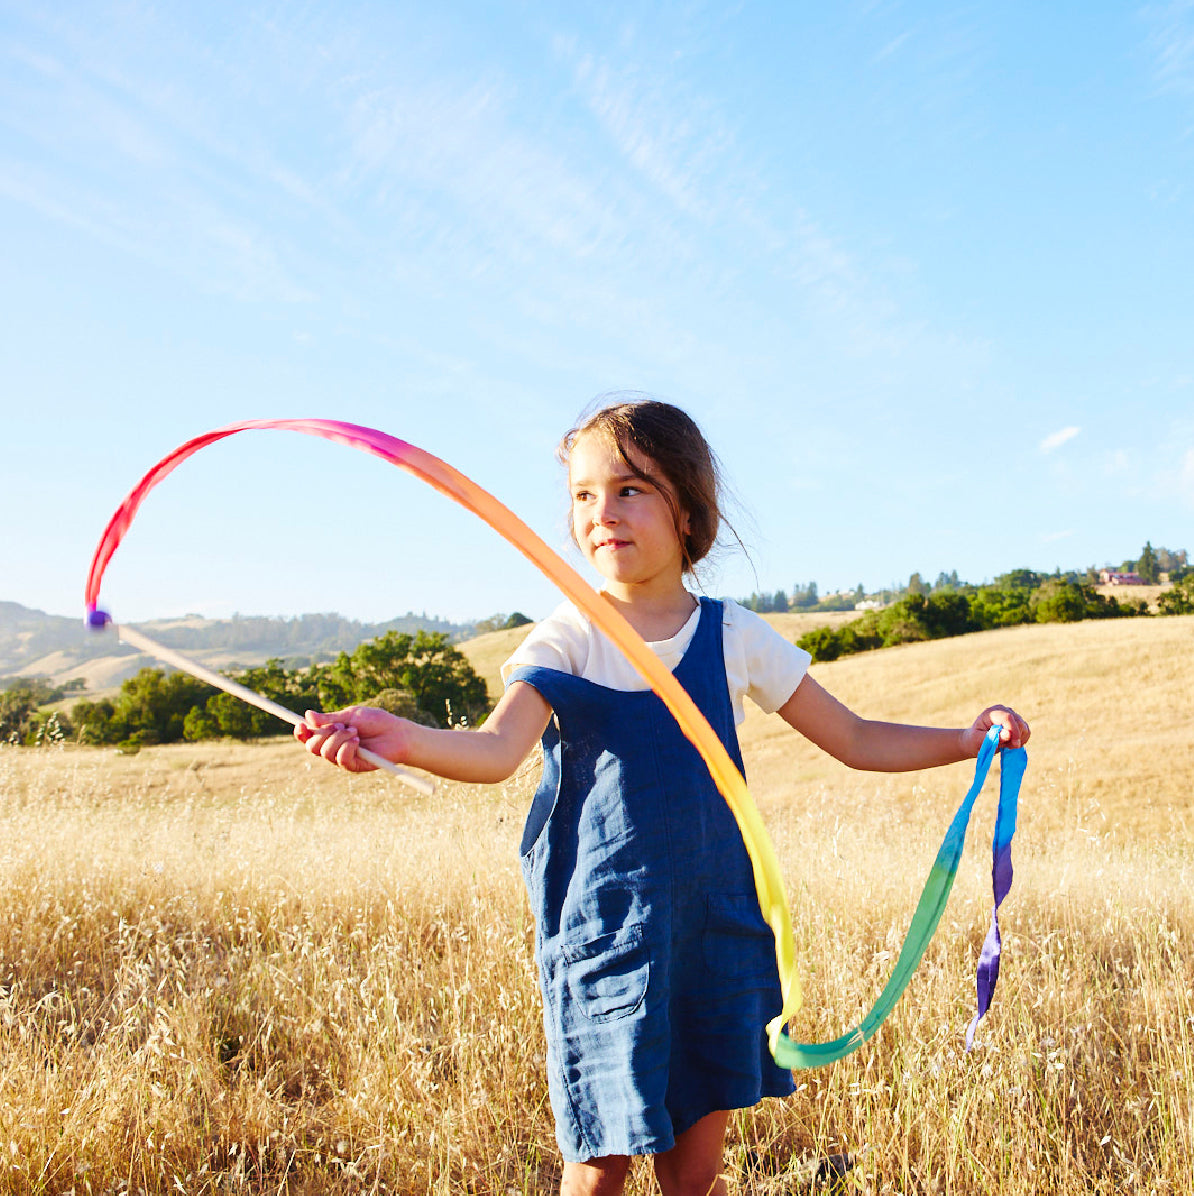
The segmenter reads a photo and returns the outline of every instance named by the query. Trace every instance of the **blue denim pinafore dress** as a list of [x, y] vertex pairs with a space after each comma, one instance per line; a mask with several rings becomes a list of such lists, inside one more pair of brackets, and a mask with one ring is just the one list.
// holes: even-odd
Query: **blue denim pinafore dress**
[[[565, 1160], [665, 1152], [679, 1135], [711, 1111], [751, 1107], [763, 1097], [792, 1093], [792, 1075], [772, 1062], [763, 1027], [782, 1008], [774, 939], [759, 910], [751, 864], [735, 820], [699, 755], [654, 692], [620, 692], [552, 669], [523, 666], [507, 678], [533, 685], [555, 712], [543, 736], [544, 770], [522, 840], [522, 867], [536, 921], [536, 954], [544, 1003], [549, 1091]], [[724, 667], [721, 603], [702, 597], [698, 628], [675, 674], [710, 722], [740, 770], [742, 765]]]

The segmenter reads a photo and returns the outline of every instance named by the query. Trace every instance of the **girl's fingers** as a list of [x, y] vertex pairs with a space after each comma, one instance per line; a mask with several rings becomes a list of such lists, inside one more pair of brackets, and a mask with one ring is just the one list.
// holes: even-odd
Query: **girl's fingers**
[[346, 732], [349, 736], [336, 752], [335, 763], [346, 770], [355, 772], [364, 771], [372, 767], [363, 763], [358, 756], [359, 738], [355, 733], [350, 730]]
[[310, 752], [351, 771], [360, 771], [361, 767], [356, 753], [359, 745], [359, 734], [356, 728], [338, 722], [318, 729], [307, 727], [295, 728], [295, 734]]
[[[357, 742], [355, 730], [350, 732], [343, 724], [336, 724], [335, 728], [323, 741], [319, 749], [319, 754], [332, 763], [341, 763], [339, 758], [342, 749]], [[352, 753], [355, 754], [355, 746]]]
[[1022, 747], [1028, 740], [1031, 733], [1027, 722], [1012, 709], [1004, 707], [991, 708], [989, 713], [992, 723], [1000, 725], [1003, 729], [1000, 736], [1001, 741], [1011, 747]]
[[992, 727], [1000, 727], [999, 738], [1001, 745], [1013, 748], [1021, 747], [1027, 740], [1029, 733], [1028, 724], [1012, 709], [1002, 705], [994, 705], [985, 709], [973, 725], [973, 730], [983, 735]]

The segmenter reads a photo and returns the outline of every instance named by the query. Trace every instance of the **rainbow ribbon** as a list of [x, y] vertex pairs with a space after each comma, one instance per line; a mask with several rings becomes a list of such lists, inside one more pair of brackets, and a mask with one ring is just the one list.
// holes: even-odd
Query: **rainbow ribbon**
[[[790, 914], [774, 849], [745, 780], [691, 697], [627, 621], [529, 527], [489, 493], [441, 459], [381, 431], [341, 421], [318, 419], [281, 419], [238, 422], [190, 439], [152, 467], [121, 503], [106, 526], [95, 551], [84, 593], [89, 626], [100, 629], [112, 620], [98, 605], [103, 574], [148, 493], [181, 463], [204, 447], [247, 430], [288, 430], [327, 439], [375, 455], [407, 471], [480, 517], [532, 562], [622, 651], [634, 668], [663, 701], [704, 760], [717, 787], [733, 812], [751, 859], [761, 912], [774, 935], [782, 995], [782, 1009], [766, 1027], [771, 1051], [781, 1065], [795, 1068], [821, 1065], [842, 1057], [874, 1034], [906, 986], [938, 922], [955, 875], [970, 810], [995, 749], [985, 741], [975, 784], [950, 828], [919, 905], [895, 971], [871, 1013], [856, 1030], [831, 1044], [796, 1044], [787, 1036], [786, 1025], [801, 1005]], [[980, 964], [980, 1018], [988, 1005], [998, 967], [998, 921], [993, 922], [994, 948], [990, 960], [984, 948], [988, 980], [985, 988]], [[957, 838], [953, 855], [946, 852]]]
[[1020, 784], [1028, 760], [1024, 749], [999, 748], [1000, 726], [993, 726], [985, 737], [976, 764], [975, 778], [948, 828], [921, 895], [892, 974], [869, 1013], [853, 1030], [830, 1042], [815, 1044], [796, 1044], [783, 1032], [773, 1053], [778, 1064], [795, 1070], [829, 1064], [851, 1053], [875, 1034], [903, 993], [921, 961], [945, 909], [961, 858], [972, 809], [997, 751], [1000, 756], [1000, 796], [993, 843], [994, 907], [991, 926], [980, 957], [976, 981], [978, 1010], [966, 1033], [966, 1047], [971, 1049], [975, 1029], [989, 1008], [998, 976], [1001, 945], [998, 924], [998, 908], [1011, 886], [1012, 872], [1010, 847], [1015, 828]]

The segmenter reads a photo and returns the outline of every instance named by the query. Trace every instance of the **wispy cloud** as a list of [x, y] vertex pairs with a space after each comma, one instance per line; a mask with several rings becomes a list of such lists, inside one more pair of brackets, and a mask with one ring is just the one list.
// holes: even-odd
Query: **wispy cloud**
[[1163, 91], [1185, 96], [1194, 96], [1194, 2], [1190, 0], [1174, 0], [1167, 4], [1149, 4], [1140, 11], [1149, 28], [1148, 46], [1154, 57], [1154, 77], [1159, 88]]
[[680, 84], [656, 81], [650, 74], [639, 72], [633, 64], [616, 67], [601, 57], [584, 53], [573, 64], [574, 77], [588, 106], [614, 144], [621, 156], [683, 211], [706, 220], [716, 215], [721, 205], [717, 187], [711, 183], [724, 168], [734, 149], [734, 133], [716, 107], [699, 94], [684, 95]]
[[[203, 291], [290, 303], [312, 299], [312, 290], [295, 278], [304, 271], [294, 244], [280, 231], [279, 206], [300, 197], [303, 181], [249, 144], [211, 134], [222, 114], [194, 83], [192, 58], [181, 62], [169, 84], [161, 82], [158, 70], [142, 56], [135, 37], [115, 47], [98, 34], [64, 23], [53, 26], [55, 57], [14, 40], [0, 47], [7, 70], [3, 87], [3, 122], [20, 131], [0, 157], [0, 193], [97, 241], [188, 279]], [[52, 34], [32, 24], [24, 33], [32, 41]]]
[[1076, 426], [1068, 426], [1046, 436], [1039, 444], [1039, 450], [1043, 453], [1051, 453], [1079, 435], [1081, 429]]
[[1066, 530], [1058, 531], [1047, 533], [1043, 533], [1040, 537], [1043, 543], [1050, 543], [1060, 541], [1072, 537], [1075, 533], [1074, 529], [1068, 529]]
[[[778, 188], [765, 159], [751, 141], [751, 130], [737, 126], [717, 93], [701, 85], [683, 54], [662, 70], [650, 46], [637, 46], [632, 30], [613, 56], [576, 35], [558, 35], [551, 44], [555, 57], [570, 74], [575, 93], [589, 113], [598, 136], [611, 146], [625, 170], [609, 172], [651, 224], [635, 239], [670, 274], [680, 261], [692, 279], [718, 257], [707, 252], [711, 237], [734, 267], [717, 266], [725, 277], [703, 279], [714, 295], [738, 286], [744, 271], [759, 271], [800, 305], [808, 329], [814, 325], [821, 349], [829, 345], [853, 358], [975, 359], [982, 347], [958, 341], [948, 345], [900, 306], [832, 218]], [[782, 192], [785, 202], [778, 206], [773, 199]]]
[[911, 35], [911, 31], [904, 31], [887, 42], [872, 58], [872, 63], [877, 63], [899, 51]]

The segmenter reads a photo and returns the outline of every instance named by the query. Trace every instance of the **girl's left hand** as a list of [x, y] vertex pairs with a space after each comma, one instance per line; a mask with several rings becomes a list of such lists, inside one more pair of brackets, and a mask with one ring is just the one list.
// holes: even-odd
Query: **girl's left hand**
[[980, 714], [965, 735], [971, 756], [977, 756], [986, 735], [992, 726], [999, 725], [1002, 729], [1000, 735], [1000, 743], [1002, 747], [1019, 748], [1024, 746], [1029, 740], [1031, 733], [1028, 723], [1016, 712], [1010, 708], [1002, 705], [990, 706]]

